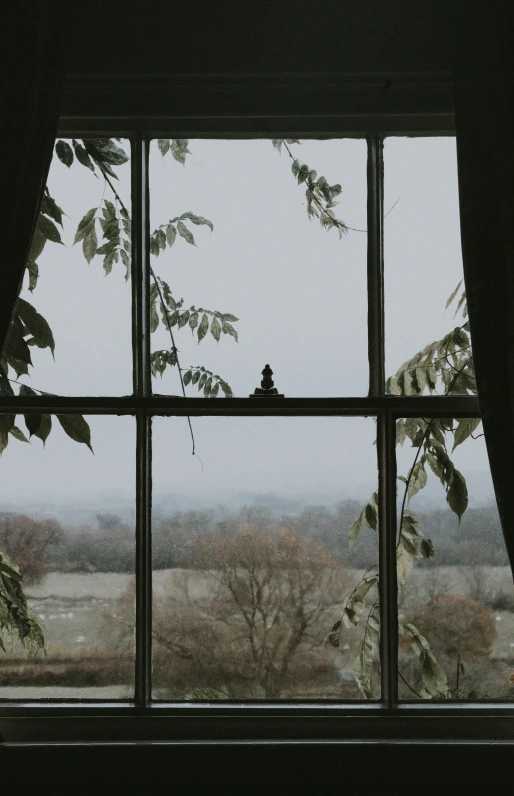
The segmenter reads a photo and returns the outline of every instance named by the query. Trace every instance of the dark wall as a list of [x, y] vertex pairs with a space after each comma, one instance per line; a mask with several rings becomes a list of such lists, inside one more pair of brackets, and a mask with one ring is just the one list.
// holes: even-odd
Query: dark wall
[[162, 794], [220, 794], [224, 796], [254, 794], [285, 796], [289, 794], [355, 794], [363, 796], [391, 793], [400, 796], [440, 796], [497, 792], [502, 772], [510, 775], [513, 754], [510, 746], [452, 745], [423, 746], [411, 744], [379, 746], [372, 743], [353, 745], [308, 744], [293, 749], [284, 744], [276, 745], [263, 744], [252, 748], [247, 745], [147, 746], [133, 747], [100, 746], [94, 747], [60, 746], [43, 748], [25, 747], [0, 749], [0, 764], [6, 793], [15, 794], [36, 793], [41, 796], [55, 796], [76, 794], [158, 796]]
[[463, 4], [455, 0], [275, 0], [199, 0], [185, 1], [139, 0], [88, 0], [76, 6], [77, 10], [73, 15], [69, 65], [69, 72], [196, 73], [432, 71], [451, 70], [454, 31], [462, 25], [457, 17]]

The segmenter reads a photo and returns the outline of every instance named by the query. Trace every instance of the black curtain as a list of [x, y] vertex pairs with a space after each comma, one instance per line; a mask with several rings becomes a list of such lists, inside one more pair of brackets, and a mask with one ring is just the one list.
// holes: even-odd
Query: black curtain
[[64, 79], [64, 54], [66, 43], [66, 21], [69, 17], [68, 6], [74, 4], [45, 0], [15, 0], [3, 4], [0, 19], [2, 30], [2, 122], [0, 126], [0, 164], [2, 207], [0, 218], [1, 261], [0, 266], [0, 355], [3, 350], [15, 304], [21, 288], [37, 216], [49, 169], [58, 122], [60, 101]]
[[475, 369], [485, 436], [498, 507], [511, 566], [514, 572], [514, 38], [512, 1], [492, 0], [487, 3], [462, 3], [457, 33], [459, 40], [455, 50], [455, 104], [462, 248]]

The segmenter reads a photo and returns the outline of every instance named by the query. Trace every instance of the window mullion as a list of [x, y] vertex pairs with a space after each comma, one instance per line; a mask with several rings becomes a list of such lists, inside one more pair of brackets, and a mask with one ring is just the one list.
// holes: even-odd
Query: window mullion
[[378, 415], [377, 448], [379, 467], [379, 554], [380, 576], [379, 584], [381, 625], [380, 642], [381, 676], [382, 698], [388, 708], [393, 708], [398, 702], [398, 632], [397, 607], [396, 538], [397, 519], [396, 514], [396, 421], [391, 411], [387, 410]]
[[383, 247], [383, 141], [380, 135], [368, 138], [367, 179], [367, 228], [368, 232], [367, 249], [368, 328], [369, 392], [369, 397], [380, 397], [384, 395], [385, 379], [384, 310]]
[[151, 598], [152, 594], [151, 569], [151, 421], [147, 411], [147, 403], [151, 393], [149, 297], [149, 191], [148, 168], [148, 140], [139, 133], [133, 144], [133, 190], [132, 223], [134, 319], [133, 327], [134, 339], [134, 392], [138, 399], [143, 399], [143, 407], [136, 412], [137, 423], [136, 470], [136, 649], [135, 672], [135, 699], [138, 706], [146, 708], [151, 698]]

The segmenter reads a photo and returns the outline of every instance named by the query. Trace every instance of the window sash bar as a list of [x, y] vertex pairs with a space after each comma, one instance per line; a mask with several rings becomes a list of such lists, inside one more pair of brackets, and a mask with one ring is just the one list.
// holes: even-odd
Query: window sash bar
[[397, 520], [396, 511], [396, 419], [389, 410], [379, 415], [377, 427], [377, 451], [379, 462], [379, 546], [380, 577], [379, 582], [381, 628], [380, 637], [380, 651], [382, 698], [385, 706], [390, 709], [397, 707], [398, 701], [398, 647], [396, 541]]
[[478, 397], [472, 395], [430, 396], [401, 396], [329, 398], [265, 398], [252, 400], [247, 398], [214, 399], [156, 395], [152, 396], [90, 397], [49, 396], [0, 396], [0, 412], [21, 414], [40, 413], [73, 413], [125, 415], [150, 414], [165, 416], [317, 416], [321, 415], [336, 416], [376, 416], [387, 410], [395, 417], [481, 417]]
[[369, 372], [369, 397], [380, 397], [384, 395], [385, 377], [384, 354], [385, 350], [384, 333], [383, 223], [383, 141], [378, 135], [368, 138], [367, 177], [367, 277], [368, 301], [368, 350]]
[[[139, 412], [137, 418], [136, 461], [136, 594], [135, 627], [135, 703], [143, 709], [149, 704], [151, 696], [151, 609], [152, 605], [151, 560], [151, 418], [144, 413]], [[134, 338], [133, 352], [134, 362], [134, 394], [144, 406], [151, 396], [150, 357], [149, 278], [149, 190], [148, 167], [148, 142], [139, 134], [133, 144], [133, 205], [132, 209], [133, 267], [133, 276], [136, 283], [132, 287], [135, 298], [133, 322]]]

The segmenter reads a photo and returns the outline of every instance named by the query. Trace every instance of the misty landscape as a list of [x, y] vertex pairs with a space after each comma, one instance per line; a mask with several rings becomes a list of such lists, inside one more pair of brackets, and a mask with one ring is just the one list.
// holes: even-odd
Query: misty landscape
[[[361, 572], [377, 560], [377, 535], [367, 528], [349, 551], [348, 532], [363, 505], [354, 499], [310, 506], [296, 496], [235, 494], [229, 508], [223, 505], [170, 511], [166, 504], [188, 503], [187, 499], [164, 499], [153, 508], [153, 626], [154, 698], [179, 700], [193, 698], [230, 699], [362, 699], [352, 669], [363, 636], [360, 628], [346, 631], [346, 643], [336, 650], [326, 640]], [[63, 506], [60, 520], [32, 512], [29, 516], [7, 511], [0, 512], [0, 548], [21, 565], [30, 608], [42, 619], [47, 653], [32, 657], [19, 645], [0, 659], [0, 698], [48, 698], [129, 699], [133, 695], [135, 559], [134, 517], [130, 509], [97, 512], [92, 519], [91, 509], [75, 507], [71, 523]], [[482, 698], [510, 698], [510, 674], [514, 666], [514, 589], [495, 505], [470, 506], [459, 526], [449, 511], [431, 508], [427, 500], [417, 516], [437, 552], [433, 560], [419, 562], [399, 594], [399, 619], [418, 623], [452, 679], [458, 656], [465, 672], [460, 675], [460, 687], [479, 688]], [[400, 670], [415, 690], [417, 671], [407, 645], [400, 640]], [[402, 698], [414, 698], [411, 690], [401, 681]], [[257, 643], [262, 654], [258, 662], [251, 650]], [[253, 611], [255, 621], [252, 629], [246, 620]], [[252, 589], [260, 584], [263, 593], [256, 597]]]

